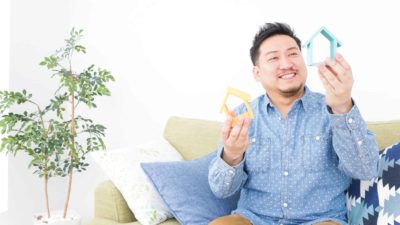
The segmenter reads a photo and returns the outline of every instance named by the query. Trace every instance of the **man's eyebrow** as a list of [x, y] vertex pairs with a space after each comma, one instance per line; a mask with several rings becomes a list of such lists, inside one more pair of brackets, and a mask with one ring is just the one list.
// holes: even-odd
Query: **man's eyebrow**
[[296, 46], [294, 46], [289, 48], [288, 47], [287, 51], [294, 50], [298, 50], [300, 49]]
[[276, 50], [272, 50], [274, 51], [269, 51], [264, 54], [266, 56], [271, 54], [279, 52]]
[[[287, 51], [294, 50], [298, 50], [300, 49], [296, 46], [292, 46], [294, 47], [291, 47], [287, 49], [285, 50]], [[271, 50], [273, 51], [269, 51], [264, 54], [266, 56], [271, 54], [279, 52], [276, 50]]]
[[296, 50], [300, 50], [299, 47], [295, 46], [292, 47], [285, 50], [287, 51]]

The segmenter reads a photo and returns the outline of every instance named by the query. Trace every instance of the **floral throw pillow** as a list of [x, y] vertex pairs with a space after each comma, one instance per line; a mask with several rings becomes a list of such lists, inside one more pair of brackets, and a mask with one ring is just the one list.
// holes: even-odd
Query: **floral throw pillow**
[[158, 224], [173, 216], [148, 179], [145, 175], [140, 165], [143, 162], [155, 162], [178, 161], [183, 160], [181, 156], [166, 140], [162, 140], [156, 141], [131, 148], [123, 148], [100, 152], [94, 152], [92, 155], [96, 163], [103, 169], [106, 174], [121, 193], [138, 221], [143, 225], [153, 225]]

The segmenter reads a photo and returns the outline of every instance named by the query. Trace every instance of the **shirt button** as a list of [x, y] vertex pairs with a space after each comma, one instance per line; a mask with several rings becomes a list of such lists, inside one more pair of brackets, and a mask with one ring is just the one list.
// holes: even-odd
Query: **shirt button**
[[256, 139], [254, 138], [252, 138], [251, 142], [254, 143], [256, 142]]
[[361, 140], [357, 142], [358, 145], [362, 145], [363, 143], [363, 141]]
[[315, 138], [317, 141], [320, 140], [320, 136], [316, 136], [316, 138]]
[[225, 185], [228, 186], [230, 185], [230, 182], [226, 182]]
[[282, 118], [280, 117], [277, 119], [282, 120]]
[[232, 176], [234, 174], [234, 170], [229, 170], [229, 172]]
[[286, 208], [288, 207], [288, 204], [287, 203], [283, 203], [283, 207]]
[[350, 117], [348, 120], [348, 123], [352, 123], [353, 121], [352, 117], [351, 119]]
[[284, 171], [283, 175], [286, 176], [288, 176], [289, 172], [288, 174], [288, 171]]

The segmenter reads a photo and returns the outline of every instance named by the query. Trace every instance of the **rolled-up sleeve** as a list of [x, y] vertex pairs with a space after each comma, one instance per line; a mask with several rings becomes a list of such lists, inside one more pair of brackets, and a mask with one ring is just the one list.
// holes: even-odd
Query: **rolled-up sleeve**
[[216, 157], [211, 161], [209, 169], [208, 179], [210, 187], [215, 196], [219, 198], [225, 198], [229, 197], [233, 195], [240, 190], [247, 178], [247, 174], [244, 170], [244, 164], [245, 158], [238, 164], [234, 166], [231, 166], [224, 161], [221, 156], [223, 149], [223, 145], [218, 146], [218, 152]]
[[329, 114], [333, 137], [332, 140], [334, 150], [338, 156], [339, 160], [339, 168], [352, 178], [365, 180], [375, 178], [378, 174], [379, 151], [375, 140], [375, 136], [372, 132], [368, 130], [366, 124], [361, 115], [356, 105], [355, 104], [349, 113], [345, 114]]

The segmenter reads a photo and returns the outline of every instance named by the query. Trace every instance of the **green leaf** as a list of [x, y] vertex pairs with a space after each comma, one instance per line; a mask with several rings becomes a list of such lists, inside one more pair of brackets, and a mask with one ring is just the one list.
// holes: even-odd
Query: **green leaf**
[[[13, 155], [23, 153], [30, 157], [28, 167], [34, 167], [33, 172], [42, 178], [46, 173], [49, 177], [60, 176], [66, 176], [67, 173], [75, 171], [82, 172], [90, 165], [86, 162], [85, 153], [106, 148], [103, 140], [105, 127], [98, 124], [94, 124], [92, 120], [78, 115], [74, 118], [78, 132], [76, 136], [71, 133], [71, 121], [70, 114], [72, 93], [75, 99], [75, 104], [83, 103], [90, 107], [96, 107], [96, 97], [110, 95], [107, 82], [115, 80], [110, 72], [104, 69], [95, 69], [95, 65], [91, 64], [82, 73], [71, 72], [76, 70], [70, 64], [75, 52], [81, 52], [86, 53], [86, 48], [79, 42], [83, 36], [83, 30], [72, 28], [69, 37], [65, 39], [65, 45], [41, 60], [38, 65], [45, 66], [51, 70], [50, 77], [57, 77], [58, 83], [53, 96], [44, 107], [32, 101], [32, 95], [25, 90], [18, 92], [0, 91], [0, 114], [17, 103], [21, 105], [21, 113], [10, 112], [0, 117], [0, 131], [3, 135], [0, 150]], [[75, 110], [76, 114], [80, 111]]]

